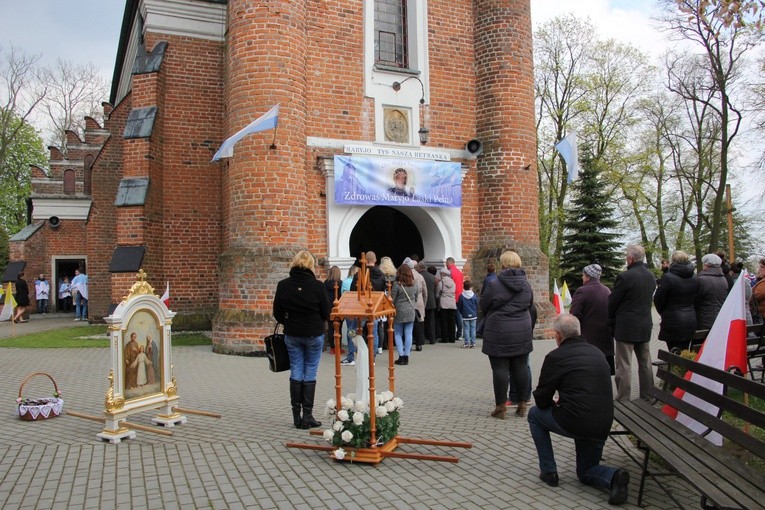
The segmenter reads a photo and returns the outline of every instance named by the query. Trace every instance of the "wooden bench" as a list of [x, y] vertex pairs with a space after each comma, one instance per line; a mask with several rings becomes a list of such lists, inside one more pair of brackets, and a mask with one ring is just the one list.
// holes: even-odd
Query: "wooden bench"
[[[765, 367], [761, 364], [754, 367], [753, 360], [765, 358], [765, 324], [747, 325], [747, 357], [748, 369], [752, 379], [755, 379], [755, 373], [760, 373], [759, 378], [760, 382], [765, 382]], [[697, 330], [694, 334], [691, 341], [690, 348], [692, 350], [698, 351], [708, 336], [709, 330]], [[654, 365], [659, 366], [663, 362], [659, 362]]]
[[[716, 416], [708, 414], [674, 396], [671, 390], [663, 390], [657, 387], [651, 388], [648, 393], [656, 402], [652, 403], [640, 399], [615, 402], [615, 420], [626, 430], [614, 430], [611, 435], [618, 446], [642, 467], [637, 505], [641, 505], [646, 478], [650, 477], [680, 508], [685, 508], [661, 481], [661, 477], [672, 475], [681, 477], [701, 494], [701, 508], [738, 509], [765, 508], [765, 476], [760, 472], [747, 466], [724, 447], [720, 448], [661, 412], [663, 405], [668, 404], [707, 427], [706, 435], [712, 430], [760, 458], [765, 460], [765, 442], [728, 422], [730, 416], [736, 416], [754, 433], [755, 426], [762, 437], [765, 430], [765, 414], [740, 402], [727, 394], [733, 389], [765, 401], [765, 386], [755, 381], [689, 360], [662, 350], [658, 358], [665, 363], [658, 367], [657, 377], [670, 388], [681, 388], [686, 392], [721, 409]], [[723, 384], [723, 395], [716, 393], [674, 374], [669, 368], [677, 366]], [[638, 447], [644, 454], [642, 459], [634, 455], [634, 450], [618, 441], [613, 436], [631, 434], [637, 439]], [[671, 468], [670, 472], [655, 470], [649, 466], [649, 456], [651, 452], [657, 455]], [[721, 417], [722, 411], [726, 411], [726, 422]]]

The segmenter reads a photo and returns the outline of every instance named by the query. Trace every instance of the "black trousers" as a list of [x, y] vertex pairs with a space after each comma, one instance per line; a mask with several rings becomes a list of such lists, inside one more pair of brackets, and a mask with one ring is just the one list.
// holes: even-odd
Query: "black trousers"
[[437, 340], [436, 329], [436, 309], [426, 309], [425, 314], [424, 329], [425, 329], [424, 333], [425, 337], [430, 344], [434, 344]]
[[455, 322], [455, 317], [456, 309], [441, 309], [441, 316], [442, 320], [441, 325], [441, 334], [442, 342], [449, 343], [453, 343], [455, 340], [456, 327]]
[[413, 329], [413, 342], [415, 346], [423, 346], [425, 339], [425, 321], [420, 321], [415, 319]]
[[527, 367], [528, 363], [528, 354], [510, 357], [501, 357], [489, 356], [489, 359], [492, 371], [493, 386], [496, 406], [506, 402], [508, 394], [509, 373], [512, 372], [513, 383], [518, 395], [526, 395], [528, 390], [529, 383]]

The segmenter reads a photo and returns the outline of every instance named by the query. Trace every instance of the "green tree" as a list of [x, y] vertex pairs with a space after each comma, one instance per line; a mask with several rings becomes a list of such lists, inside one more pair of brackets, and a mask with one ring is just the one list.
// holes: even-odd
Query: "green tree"
[[581, 272], [585, 266], [595, 262], [601, 265], [603, 269], [602, 280], [606, 283], [613, 282], [622, 264], [620, 257], [617, 228], [618, 224], [614, 217], [614, 209], [610, 203], [608, 194], [601, 175], [600, 163], [588, 154], [582, 158], [579, 180], [572, 182], [573, 198], [566, 212], [564, 243], [561, 254], [561, 267], [563, 271], [563, 278], [572, 289], [579, 285]]
[[[0, 217], [9, 235], [14, 234], [26, 225], [26, 198], [30, 196], [31, 186], [30, 165], [43, 166], [47, 157], [42, 140], [33, 127], [17, 117], [11, 116], [9, 122], [0, 125], [0, 138], [9, 140], [0, 163]], [[0, 116], [5, 117], [7, 112], [0, 110]]]
[[9, 237], [3, 225], [0, 225], [0, 268], [6, 267], [9, 260], [10, 249], [9, 244]]
[[549, 258], [551, 279], [559, 275], [557, 254], [562, 243], [564, 208], [568, 187], [565, 164], [560, 156], [553, 148], [554, 144], [568, 133], [587, 107], [589, 56], [595, 43], [595, 29], [591, 21], [569, 15], [558, 17], [544, 24], [534, 33], [535, 83], [535, 97], [537, 114], [538, 152], [538, 183], [540, 238], [540, 248]]

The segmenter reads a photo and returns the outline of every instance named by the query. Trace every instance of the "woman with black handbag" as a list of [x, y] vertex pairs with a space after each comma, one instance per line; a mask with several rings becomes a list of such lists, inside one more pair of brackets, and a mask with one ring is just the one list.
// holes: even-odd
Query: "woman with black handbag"
[[314, 272], [315, 262], [313, 255], [305, 249], [296, 254], [291, 264], [290, 276], [278, 283], [273, 303], [273, 314], [277, 321], [284, 326], [285, 341], [290, 359], [290, 394], [294, 426], [303, 429], [320, 427], [322, 425], [312, 415], [315, 394], [317, 373], [323, 347], [325, 322], [329, 319], [331, 308], [322, 283], [316, 279]]

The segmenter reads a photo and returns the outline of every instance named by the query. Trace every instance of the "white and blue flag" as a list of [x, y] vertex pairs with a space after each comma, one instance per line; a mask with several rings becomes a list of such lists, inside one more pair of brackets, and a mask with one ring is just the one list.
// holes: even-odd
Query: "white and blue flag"
[[578, 159], [577, 136], [575, 131], [572, 131], [555, 145], [555, 147], [561, 155], [566, 163], [568, 171], [568, 183], [570, 183], [578, 178]]
[[278, 124], [278, 119], [279, 103], [273, 107], [265, 114], [257, 119], [241, 130], [224, 141], [220, 148], [213, 157], [211, 161], [217, 161], [222, 158], [229, 158], [233, 156], [234, 145], [240, 140], [247, 135], [270, 129], [276, 128]]

